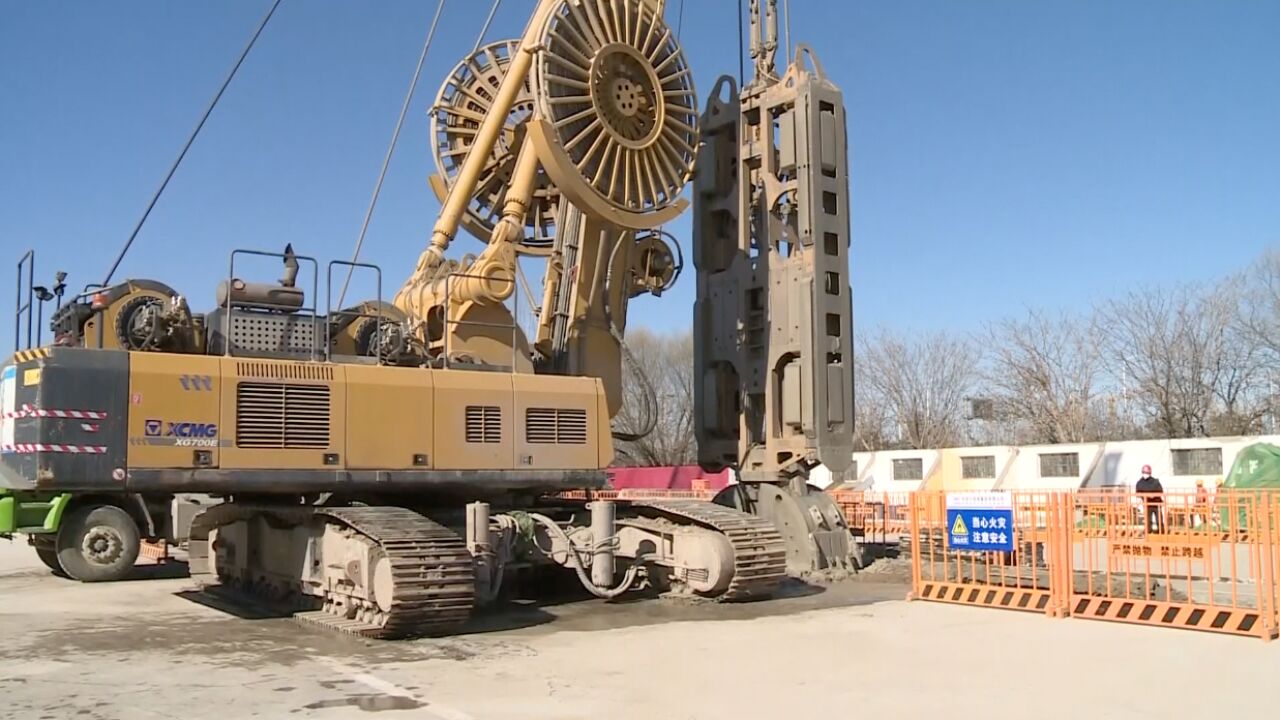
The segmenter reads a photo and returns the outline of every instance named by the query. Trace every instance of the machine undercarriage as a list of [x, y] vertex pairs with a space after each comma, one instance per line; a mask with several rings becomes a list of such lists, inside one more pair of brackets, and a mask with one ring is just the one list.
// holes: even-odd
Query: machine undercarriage
[[376, 639], [452, 632], [466, 622], [473, 609], [498, 601], [508, 577], [523, 566], [558, 565], [574, 571], [585, 588], [598, 597], [613, 598], [640, 587], [658, 588], [671, 595], [735, 602], [769, 597], [785, 575], [785, 547], [775, 528], [766, 520], [714, 504], [685, 499], [559, 504], [494, 514], [487, 503], [468, 504], [463, 518], [454, 511], [359, 505], [335, 507], [233, 501], [203, 513], [192, 527], [189, 553], [193, 576], [296, 608], [298, 620]]

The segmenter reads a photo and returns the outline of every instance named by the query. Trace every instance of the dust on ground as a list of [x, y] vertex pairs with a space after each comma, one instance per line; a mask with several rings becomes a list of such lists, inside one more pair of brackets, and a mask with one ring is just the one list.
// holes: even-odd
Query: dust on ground
[[[821, 716], [1026, 718], [1231, 716], [1236, 720], [1274, 716], [1264, 692], [1280, 661], [1276, 646], [1237, 638], [1077, 620], [1051, 620], [1032, 614], [903, 601], [909, 563], [893, 560], [874, 563], [853, 581], [789, 585], [782, 599], [743, 605], [669, 602], [651, 597], [616, 604], [553, 594], [551, 602], [518, 604], [478, 616], [459, 636], [403, 642], [377, 642], [329, 634], [265, 614], [236, 617], [191, 596], [191, 581], [170, 569], [143, 571], [137, 581], [87, 586], [54, 577], [22, 546], [0, 542], [0, 693], [0, 718], [16, 720], [170, 718], [209, 720], [248, 717], [279, 718], [478, 720], [518, 717], [552, 720], [746, 719]], [[1141, 684], [1141, 672], [1161, 679], [1158, 689]]]

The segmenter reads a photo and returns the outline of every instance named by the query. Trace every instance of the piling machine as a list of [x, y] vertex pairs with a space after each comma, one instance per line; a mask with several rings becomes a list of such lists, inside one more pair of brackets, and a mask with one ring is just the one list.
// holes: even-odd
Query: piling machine
[[[111, 579], [127, 571], [147, 506], [119, 499], [203, 492], [224, 499], [191, 522], [189, 552], [193, 576], [296, 606], [301, 620], [380, 639], [451, 631], [477, 607], [495, 600], [517, 567], [559, 565], [572, 570], [591, 593], [608, 599], [645, 584], [673, 594], [736, 602], [770, 596], [785, 575], [849, 569], [856, 553], [835, 503], [805, 483], [808, 471], [822, 462], [837, 476], [851, 463], [852, 408], [846, 147], [842, 97], [805, 46], [778, 73], [776, 2], [751, 3], [754, 78], [742, 88], [726, 76], [700, 113], [689, 67], [660, 0], [539, 0], [521, 38], [485, 45], [459, 63], [440, 90], [431, 114], [441, 212], [414, 270], [389, 302], [381, 297], [381, 269], [356, 262], [320, 262], [294, 252], [233, 251], [212, 311], [194, 314], [183, 294], [159, 281], [132, 280], [87, 292], [53, 316], [54, 344], [18, 351], [0, 371], [0, 532], [44, 532], [45, 555], [78, 580]], [[735, 467], [740, 482], [710, 502], [667, 499], [578, 502], [552, 496], [558, 491], [602, 489], [616, 438], [631, 436], [610, 424], [622, 405], [628, 301], [669, 289], [684, 266], [678, 244], [663, 228], [688, 208], [683, 190], [693, 181], [699, 453], [707, 467]], [[525, 263], [544, 267], [535, 331], [527, 336], [513, 316]], [[354, 305], [333, 298], [334, 276], [354, 271], [375, 279], [377, 295]], [[286, 270], [278, 283], [242, 279], [246, 258], [276, 255]], [[486, 243], [477, 256], [447, 257], [460, 228]]]

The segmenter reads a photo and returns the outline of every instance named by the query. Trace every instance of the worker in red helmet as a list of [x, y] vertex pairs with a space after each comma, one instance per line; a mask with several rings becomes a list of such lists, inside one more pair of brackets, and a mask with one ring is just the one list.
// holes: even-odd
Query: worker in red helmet
[[1159, 480], [1152, 476], [1152, 469], [1150, 465], [1143, 465], [1142, 474], [1135, 486], [1135, 490], [1143, 504], [1145, 524], [1148, 533], [1164, 533], [1164, 521], [1162, 509], [1163, 499], [1163, 487]]

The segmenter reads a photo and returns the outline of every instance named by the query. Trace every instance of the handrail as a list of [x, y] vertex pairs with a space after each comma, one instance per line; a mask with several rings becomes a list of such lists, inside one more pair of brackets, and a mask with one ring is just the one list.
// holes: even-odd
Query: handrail
[[515, 373], [517, 365], [517, 356], [518, 352], [517, 341], [519, 326], [515, 319], [519, 304], [519, 298], [517, 293], [513, 292], [511, 296], [515, 305], [515, 309], [511, 314], [513, 320], [511, 324], [493, 323], [465, 320], [451, 320], [449, 309], [453, 300], [451, 290], [451, 282], [454, 277], [506, 282], [513, 285], [517, 281], [513, 278], [500, 278], [456, 271], [448, 274], [445, 278], [445, 301], [442, 325], [443, 341], [444, 346], [443, 350], [444, 368], [450, 367], [449, 330], [451, 325], [467, 325], [477, 327], [508, 328], [511, 332], [510, 346], [512, 355], [511, 359], [510, 372]]
[[[30, 249], [22, 256], [17, 265], [15, 325], [15, 331], [14, 351], [30, 348], [32, 344], [32, 331], [33, 327], [32, 314], [34, 307], [34, 276], [35, 254], [34, 249]], [[23, 304], [23, 271], [24, 265], [27, 269], [26, 284], [26, 302]], [[24, 311], [26, 315], [26, 343], [22, 342], [22, 322]]]
[[[291, 257], [297, 261], [305, 261], [311, 263], [313, 279], [311, 291], [313, 297], [318, 291], [318, 262], [315, 258], [291, 253], [282, 253], [245, 249], [233, 249], [230, 256], [225, 312], [222, 318], [222, 328], [224, 340], [223, 354], [228, 357], [233, 356], [231, 337], [231, 320], [232, 310], [235, 304], [231, 296], [231, 286], [235, 279], [235, 260], [237, 255], [247, 255], [261, 257], [273, 257], [285, 260]], [[317, 327], [318, 319], [317, 310], [314, 299], [309, 307], [286, 308], [301, 313], [310, 312], [313, 331]], [[320, 340], [320, 332], [313, 332], [312, 345], [310, 352], [310, 360], [317, 361], [319, 354], [317, 344]], [[324, 342], [328, 343], [326, 332]], [[261, 303], [256, 307], [264, 307]]]
[[[379, 350], [373, 355], [377, 365], [383, 364], [380, 350], [382, 346], [383, 321], [387, 316], [382, 310], [382, 272], [380, 267], [374, 264], [341, 260], [332, 260], [327, 264], [326, 291], [326, 327], [331, 329], [334, 319], [350, 317], [354, 320], [364, 318], [374, 318], [377, 322], [375, 329], [375, 347]], [[356, 268], [372, 269], [376, 276], [376, 288], [377, 312], [371, 313], [342, 310], [335, 310], [332, 304], [333, 268], [339, 266], [348, 268], [346, 283], [349, 283], [352, 274]], [[325, 362], [331, 361], [333, 345], [326, 333]], [[341, 296], [338, 301], [343, 302]]]

